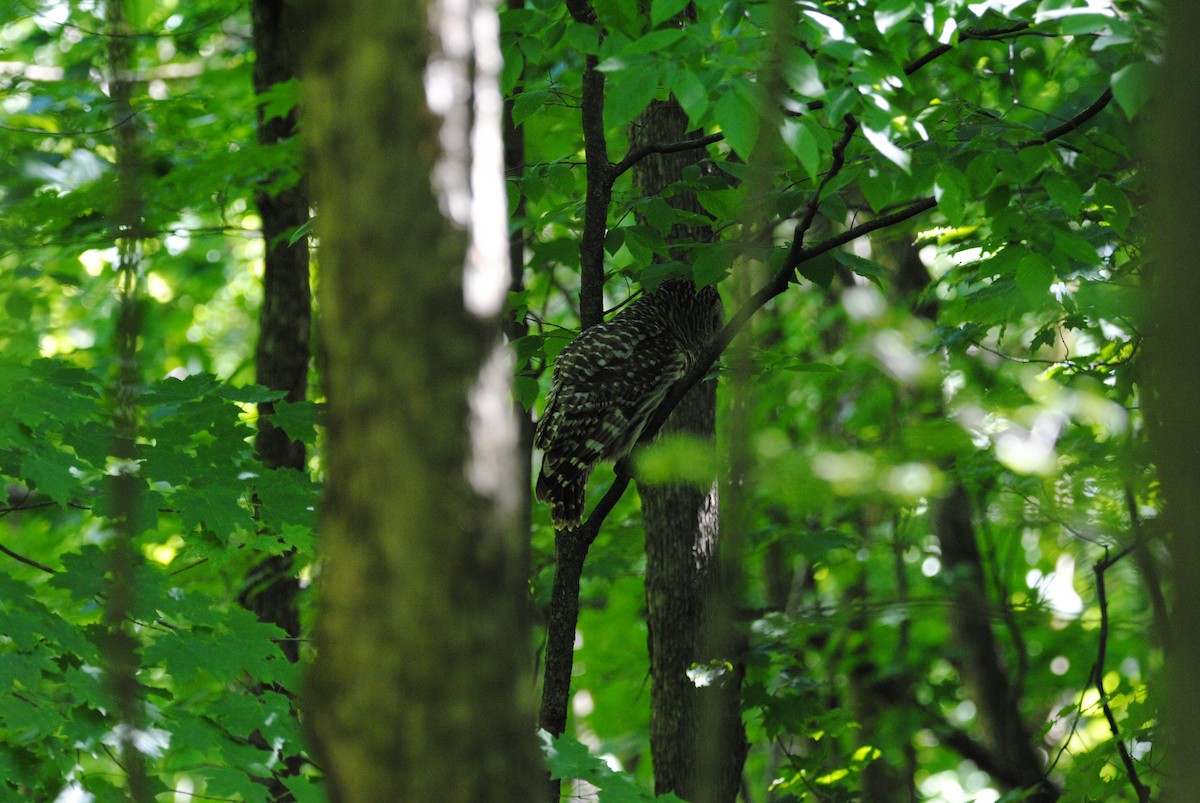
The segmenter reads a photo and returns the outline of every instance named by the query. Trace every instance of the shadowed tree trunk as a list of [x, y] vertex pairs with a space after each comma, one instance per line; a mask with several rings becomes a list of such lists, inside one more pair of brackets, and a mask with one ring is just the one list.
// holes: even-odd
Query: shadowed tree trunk
[[534, 741], [525, 598], [524, 534], [515, 525], [521, 491], [515, 486], [517, 429], [510, 400], [511, 359], [499, 342], [501, 309], [508, 281], [503, 206], [498, 45], [486, 24], [495, 10], [474, 4], [461, 10], [409, 1], [360, 0], [335, 4], [311, 2], [305, 10], [314, 27], [306, 74], [307, 122], [321, 222], [321, 305], [328, 356], [328, 486], [323, 518], [317, 660], [308, 682], [307, 721], [326, 770], [330, 800], [350, 802], [536, 800], [541, 774]]
[[[305, 400], [308, 380], [311, 303], [307, 237], [289, 245], [289, 236], [309, 219], [309, 198], [302, 182], [274, 193], [262, 188], [255, 192], [265, 246], [263, 292], [256, 357], [256, 382], [271, 389], [285, 391], [288, 403]], [[281, 0], [254, 0], [251, 5], [255, 51], [254, 86], [259, 94], [298, 76], [297, 35], [294, 26], [295, 5]], [[262, 620], [277, 625], [293, 639], [299, 638], [299, 617], [296, 601], [299, 585], [293, 571], [293, 558], [290, 554], [270, 557], [259, 564], [247, 579], [240, 597], [243, 604]], [[305, 447], [272, 424], [273, 402], [260, 403], [256, 446], [260, 459], [270, 468], [304, 469]], [[296, 112], [267, 120], [259, 107], [258, 138], [263, 145], [275, 145], [295, 135]], [[296, 641], [281, 644], [284, 654], [294, 663], [299, 656]]]
[[1029, 801], [1055, 801], [1061, 794], [1047, 779], [1043, 760], [1034, 749], [1031, 734], [1020, 714], [1018, 695], [1012, 684], [992, 627], [992, 612], [968, 496], [962, 485], [956, 485], [940, 506], [936, 527], [946, 574], [953, 579], [952, 602], [949, 611], [951, 633], [958, 656], [957, 667], [968, 697], [975, 703], [984, 743], [992, 754], [995, 766], [987, 768], [1007, 790], [1026, 789]]
[[[689, 801], [732, 801], [737, 796], [747, 747], [738, 699], [742, 670], [737, 666], [710, 685], [698, 687], [688, 670], [713, 658], [736, 659], [724, 653], [732, 640], [717, 631], [728, 623], [719, 608], [719, 518], [716, 485], [706, 488], [684, 483], [654, 486], [638, 482], [646, 529], [646, 596], [651, 682], [651, 714], [650, 737], [657, 793], [672, 791]], [[664, 432], [684, 432], [710, 440], [715, 436], [716, 382], [700, 383], [684, 398], [664, 427]], [[687, 118], [675, 99], [653, 103], [635, 124], [630, 146], [681, 141], [687, 135]], [[646, 158], [634, 168], [634, 180], [645, 197], [661, 196], [666, 187], [682, 180], [684, 167], [699, 162], [705, 151], [695, 149], [673, 154], [659, 154]], [[669, 241], [675, 245], [708, 237], [707, 228], [674, 226]], [[702, 214], [693, 193], [686, 192], [669, 199], [674, 206]]]
[[1147, 349], [1151, 366], [1149, 409], [1150, 432], [1166, 501], [1164, 515], [1169, 532], [1173, 580], [1172, 649], [1169, 655], [1170, 703], [1167, 707], [1169, 784], [1164, 801], [1192, 801], [1200, 784], [1200, 764], [1194, 759], [1200, 752], [1200, 684], [1196, 680], [1196, 668], [1200, 663], [1200, 491], [1200, 431], [1196, 424], [1195, 406], [1200, 394], [1200, 330], [1196, 323], [1195, 306], [1200, 294], [1200, 272], [1196, 271], [1195, 210], [1200, 207], [1200, 165], [1196, 158], [1194, 138], [1200, 114], [1200, 52], [1192, 39], [1200, 23], [1200, 6], [1188, 0], [1168, 1], [1166, 56], [1158, 97], [1161, 103], [1149, 134], [1153, 167], [1150, 185], [1155, 194], [1152, 243], [1155, 260], [1147, 322]]

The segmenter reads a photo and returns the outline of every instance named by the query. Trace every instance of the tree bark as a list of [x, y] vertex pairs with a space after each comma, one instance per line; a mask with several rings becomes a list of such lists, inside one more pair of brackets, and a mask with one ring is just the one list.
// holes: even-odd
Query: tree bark
[[[264, 187], [256, 191], [255, 198], [261, 219], [264, 248], [263, 304], [260, 311], [259, 336], [256, 352], [256, 382], [271, 389], [285, 391], [288, 403], [306, 399], [310, 353], [311, 301], [307, 236], [289, 246], [289, 235], [308, 220], [310, 205], [306, 186], [301, 182], [273, 193]], [[260, 94], [299, 75], [293, 5], [283, 0], [252, 0], [251, 13], [255, 60], [253, 76], [255, 90]], [[240, 596], [241, 603], [264, 621], [278, 625], [291, 639], [280, 646], [289, 661], [298, 661], [299, 616], [296, 597], [299, 591], [291, 554], [268, 557], [253, 569]], [[259, 457], [267, 468], [305, 469], [305, 444], [291, 439], [271, 422], [275, 404], [266, 401], [258, 405], [259, 418], [255, 444]], [[296, 135], [296, 112], [267, 120], [260, 106], [258, 110], [258, 141], [265, 146], [276, 145]]]
[[1200, 433], [1195, 422], [1195, 404], [1200, 395], [1200, 334], [1195, 321], [1195, 303], [1200, 294], [1200, 276], [1195, 267], [1194, 214], [1200, 203], [1200, 168], [1195, 157], [1194, 134], [1200, 118], [1200, 53], [1191, 37], [1200, 21], [1200, 6], [1186, 0], [1173, 0], [1163, 4], [1167, 14], [1166, 56], [1157, 97], [1159, 105], [1148, 135], [1152, 168], [1149, 186], [1156, 202], [1150, 215], [1154, 261], [1149, 305], [1146, 318], [1150, 375], [1146, 403], [1151, 436], [1165, 500], [1164, 515], [1170, 540], [1174, 603], [1171, 620], [1172, 648], [1168, 657], [1169, 703], [1166, 707], [1169, 782], [1163, 801], [1191, 801], [1200, 787], [1200, 766], [1194, 759], [1200, 751], [1200, 688], [1194, 673], [1200, 662], [1200, 486]]
[[936, 527], [946, 576], [953, 578], [952, 603], [948, 611], [953, 642], [959, 654], [957, 669], [968, 696], [975, 704], [984, 742], [995, 759], [995, 766], [989, 770], [1006, 790], [1026, 789], [1029, 801], [1055, 801], [1061, 794], [1046, 777], [1047, 771], [1032, 742], [1032, 736], [1020, 714], [1018, 695], [1011, 682], [992, 628], [992, 610], [967, 494], [962, 485], [955, 485], [938, 510]]
[[[510, 401], [511, 362], [499, 344], [506, 264], [502, 213], [499, 93], [493, 82], [500, 48], [485, 23], [496, 11], [474, 4], [462, 11], [416, 2], [369, 0], [330, 4], [313, 1], [306, 10], [313, 25], [306, 76], [307, 124], [320, 209], [322, 256], [321, 304], [328, 355], [328, 482], [323, 521], [317, 659], [307, 686], [307, 719], [326, 772], [333, 802], [537, 800], [540, 774], [532, 724], [522, 535], [516, 527], [516, 426]], [[431, 28], [453, 43], [469, 47], [438, 50], [430, 40]]]
[[[646, 589], [648, 636], [651, 671], [651, 713], [650, 736], [657, 794], [672, 791], [690, 801], [733, 801], [738, 793], [747, 748], [738, 699], [742, 670], [727, 649], [732, 640], [723, 630], [729, 622], [721, 610], [718, 503], [716, 485], [705, 489], [689, 484], [650, 486], [639, 482], [646, 532]], [[663, 429], [710, 439], [715, 435], [716, 382], [706, 380], [690, 390]], [[630, 147], [685, 139], [688, 119], [675, 100], [653, 103], [635, 124]], [[683, 169], [704, 157], [702, 149], [647, 157], [634, 168], [634, 181], [645, 196], [655, 196], [683, 178]], [[699, 686], [688, 674], [693, 665], [711, 660], [732, 661], [732, 668], [715, 678], [711, 685]], [[701, 240], [708, 231], [677, 225], [669, 235], [671, 243]], [[691, 192], [673, 197], [675, 205], [697, 212], [702, 211]]]

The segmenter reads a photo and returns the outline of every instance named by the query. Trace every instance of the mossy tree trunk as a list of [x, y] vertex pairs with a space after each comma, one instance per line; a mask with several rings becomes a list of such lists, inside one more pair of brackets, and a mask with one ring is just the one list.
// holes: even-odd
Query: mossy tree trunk
[[[468, 16], [423, 2], [371, 0], [326, 4], [313, 1], [307, 10], [314, 32], [307, 51], [306, 108], [321, 240], [320, 302], [328, 361], [327, 495], [323, 517], [317, 661], [309, 680], [306, 713], [334, 802], [535, 800], [540, 770], [535, 750], [524, 599], [526, 569], [515, 523], [520, 495], [513, 456], [517, 438], [509, 392], [512, 365], [499, 345], [500, 307], [507, 281], [505, 234], [503, 216], [498, 90], [483, 96], [479, 84], [498, 63], [474, 56], [498, 54], [498, 44], [473, 40]], [[455, 24], [474, 50], [440, 53], [429, 31]], [[498, 233], [494, 249], [482, 244], [483, 232]], [[475, 204], [486, 190], [502, 202]], [[466, 125], [487, 126], [473, 139]]]
[[1192, 38], [1200, 19], [1200, 7], [1189, 0], [1175, 0], [1164, 4], [1167, 14], [1166, 60], [1161, 75], [1155, 121], [1148, 136], [1153, 169], [1150, 183], [1154, 198], [1150, 305], [1146, 317], [1151, 392], [1146, 402], [1151, 435], [1166, 503], [1164, 513], [1169, 530], [1174, 599], [1168, 668], [1171, 682], [1170, 704], [1166, 712], [1170, 787], [1161, 799], [1172, 802], [1194, 800], [1200, 772], [1196, 757], [1200, 747], [1200, 686], [1195, 677], [1200, 661], [1200, 516], [1200, 431], [1196, 423], [1196, 404], [1200, 394], [1200, 332], [1196, 320], [1196, 304], [1200, 294], [1200, 274], [1196, 267], [1195, 211], [1200, 205], [1200, 164], [1196, 156], [1195, 133], [1200, 116], [1200, 54]]

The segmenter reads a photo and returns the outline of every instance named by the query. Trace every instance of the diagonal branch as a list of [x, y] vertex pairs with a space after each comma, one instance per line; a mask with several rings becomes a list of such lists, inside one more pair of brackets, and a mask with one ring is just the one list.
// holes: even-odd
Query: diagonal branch
[[0, 552], [22, 563], [49, 574], [57, 574], [56, 570], [41, 563], [35, 560], [24, 556], [0, 544]]
[[1139, 803], [1147, 803], [1150, 799], [1150, 790], [1140, 779], [1136, 766], [1127, 746], [1121, 737], [1119, 727], [1109, 704], [1109, 696], [1104, 687], [1104, 668], [1109, 628], [1108, 607], [1105, 580], [1105, 571], [1134, 549], [1132, 545], [1113, 556], [1108, 556], [1096, 563], [1093, 569], [1096, 580], [1097, 599], [1101, 615], [1098, 636], [1098, 648], [1096, 661], [1092, 673], [1093, 679], [1103, 713], [1108, 724], [1129, 781], [1135, 792]]
[[[758, 309], [787, 289], [800, 265], [871, 232], [898, 224], [936, 207], [936, 199], [929, 197], [917, 200], [894, 212], [859, 225], [806, 249], [802, 244], [819, 201], [820, 189], [805, 208], [805, 216], [795, 230], [787, 258], [772, 280], [753, 295], [731, 318], [722, 331], [697, 362], [693, 369], [676, 383], [643, 431], [640, 442], [650, 442], [686, 393], [709, 372], [712, 366]], [[630, 477], [628, 465], [623, 461], [618, 465], [617, 477], [612, 486], [579, 531], [594, 539], [605, 517], [627, 487]], [[1095, 102], [1065, 123], [1047, 132], [1039, 138], [1020, 144], [1020, 148], [1049, 143], [1076, 130], [1104, 109], [1113, 98], [1109, 88]], [[821, 188], [827, 185], [841, 168], [841, 160], [857, 125], [853, 118], [847, 117], [847, 128], [834, 151], [834, 163], [821, 184]], [[1028, 26], [1015, 26], [1010, 29], [982, 31], [972, 38], [994, 38], [1019, 32]]]
[[1018, 149], [1046, 144], [1076, 130], [1106, 107], [1113, 99], [1112, 88], [1108, 87], [1092, 104], [1064, 123], [1046, 132], [1040, 136], [1018, 144]]

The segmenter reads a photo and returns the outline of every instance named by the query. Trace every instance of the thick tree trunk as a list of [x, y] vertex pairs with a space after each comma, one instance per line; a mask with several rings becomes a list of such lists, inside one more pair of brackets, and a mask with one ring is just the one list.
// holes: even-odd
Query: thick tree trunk
[[[690, 801], [733, 801], [737, 794], [747, 748], [738, 699], [742, 671], [738, 666], [700, 687], [688, 673], [694, 664], [704, 664], [710, 659], [737, 659], [723, 652], [732, 641], [722, 630], [729, 622], [718, 609], [720, 602], [719, 519], [716, 487], [702, 488], [688, 484], [650, 486], [639, 483], [645, 521], [647, 558], [646, 581], [648, 635], [651, 670], [651, 745], [657, 793], [672, 791]], [[675, 410], [664, 429], [712, 439], [715, 432], [716, 386], [711, 380], [695, 387]], [[677, 101], [654, 102], [635, 124], [630, 146], [680, 141], [687, 136], [687, 120]], [[656, 197], [668, 186], [683, 179], [683, 168], [700, 160], [703, 150], [651, 156], [635, 167], [635, 181], [643, 194]], [[706, 230], [677, 226], [670, 234], [672, 242], [695, 241], [708, 235]], [[690, 192], [672, 198], [672, 202], [691, 211], [701, 211]]]
[[[530, 702], [522, 535], [516, 527], [516, 428], [509, 397], [511, 364], [497, 344], [504, 287], [504, 227], [485, 215], [502, 215], [501, 166], [498, 93], [479, 91], [489, 69], [497, 68], [498, 43], [473, 39], [492, 9], [475, 7], [459, 11], [413, 2], [370, 0], [329, 4], [313, 1], [307, 10], [314, 32], [306, 75], [307, 121], [320, 209], [322, 256], [321, 304], [328, 355], [328, 481], [322, 533], [323, 565], [315, 666], [309, 680], [307, 718], [326, 771], [331, 800], [346, 802], [536, 800], [539, 775]], [[439, 32], [449, 25], [471, 48], [431, 55], [430, 18]], [[469, 258], [467, 237], [448, 217], [473, 225]], [[470, 138], [468, 124], [485, 126]]]
[[1154, 125], [1150, 127], [1153, 168], [1149, 184], [1156, 202], [1152, 211], [1153, 283], [1147, 319], [1147, 350], [1152, 371], [1147, 396], [1151, 435], [1166, 503], [1164, 513], [1169, 532], [1173, 581], [1172, 648], [1169, 657], [1169, 707], [1165, 705], [1170, 783], [1163, 800], [1192, 801], [1200, 784], [1200, 764], [1195, 760], [1200, 751], [1200, 683], [1196, 683], [1196, 668], [1200, 663], [1200, 501], [1200, 430], [1197, 426], [1195, 408], [1200, 392], [1200, 329], [1196, 324], [1195, 306], [1200, 294], [1200, 274], [1195, 267], [1195, 210], [1200, 207], [1200, 171], [1194, 140], [1200, 116], [1200, 53], [1192, 38], [1200, 22], [1200, 6], [1189, 0], [1174, 0], [1164, 4], [1168, 14], [1166, 52]]

